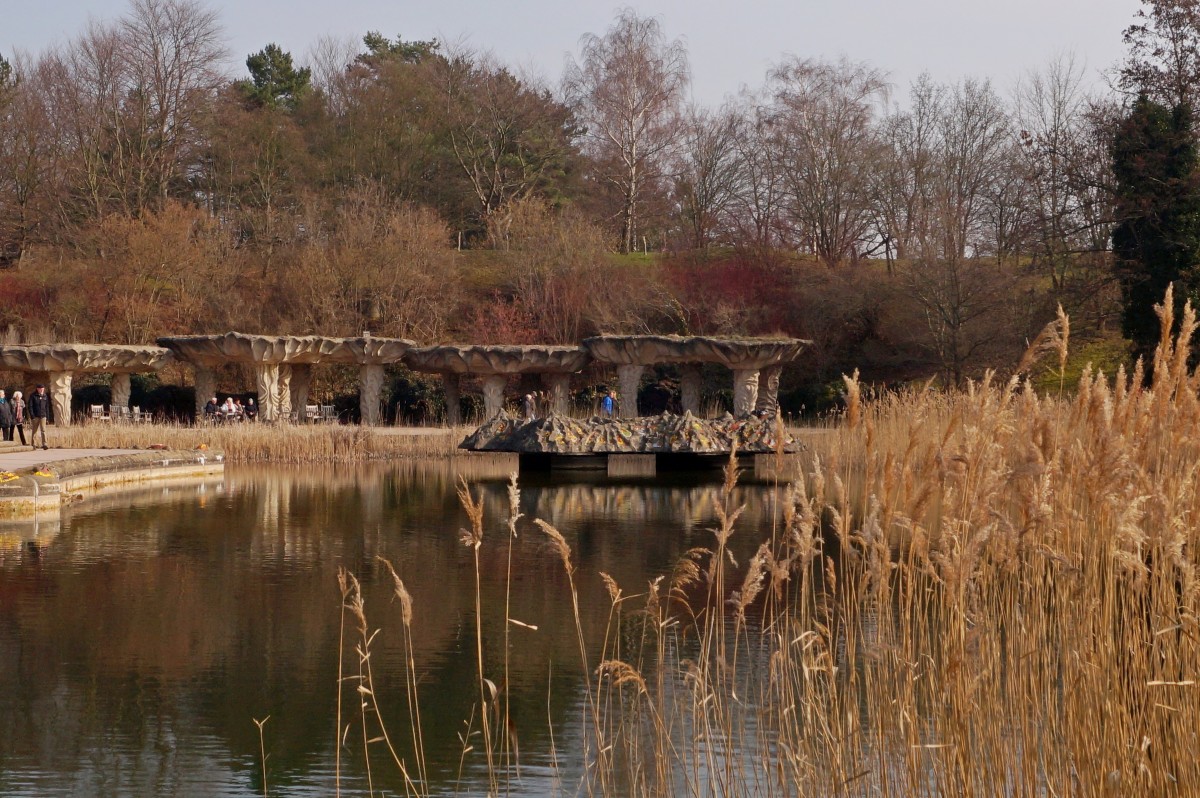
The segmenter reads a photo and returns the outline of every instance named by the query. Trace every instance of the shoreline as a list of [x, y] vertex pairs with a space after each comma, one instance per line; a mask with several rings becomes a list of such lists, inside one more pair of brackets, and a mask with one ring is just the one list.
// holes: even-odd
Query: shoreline
[[109, 454], [94, 450], [79, 450], [79, 456], [58, 457], [34, 465], [0, 473], [0, 518], [7, 520], [34, 519], [45, 514], [59, 512], [62, 507], [115, 490], [121, 490], [150, 483], [158, 484], [187, 482], [224, 475], [225, 459], [223, 452], [207, 450], [189, 451], [171, 450], [119, 451]]

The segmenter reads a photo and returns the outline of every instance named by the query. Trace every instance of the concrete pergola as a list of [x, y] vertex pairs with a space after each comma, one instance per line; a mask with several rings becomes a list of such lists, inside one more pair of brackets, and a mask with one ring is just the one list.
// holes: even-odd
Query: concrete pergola
[[779, 378], [783, 365], [795, 359], [811, 341], [787, 338], [722, 338], [699, 336], [633, 335], [603, 335], [585, 339], [582, 344], [595, 361], [616, 366], [619, 386], [619, 414], [623, 417], [636, 417], [638, 386], [645, 368], [657, 364], [681, 364], [681, 404], [684, 411], [699, 415], [701, 377], [699, 364], [716, 363], [732, 369], [734, 381], [734, 416], [745, 416], [756, 410], [777, 413]]
[[445, 345], [411, 348], [403, 359], [412, 370], [441, 374], [444, 383], [447, 408], [447, 422], [451, 425], [461, 424], [459, 404], [460, 394], [459, 380], [462, 375], [482, 376], [486, 418], [492, 418], [503, 409], [505, 384], [511, 375], [535, 374], [540, 376], [550, 398], [551, 411], [561, 414], [567, 413], [570, 374], [581, 371], [591, 360], [587, 351], [579, 346], [518, 345], [474, 345], [464, 346]]
[[81, 373], [112, 373], [112, 405], [127, 407], [130, 401], [132, 373], [157, 371], [173, 359], [172, 352], [165, 348], [155, 346], [87, 344], [66, 343], [58, 344], [0, 346], [0, 368], [33, 374], [34, 381], [46, 384], [50, 393], [56, 424], [66, 426], [71, 424], [71, 391], [74, 375]]
[[400, 362], [413, 343], [409, 340], [367, 336], [355, 338], [340, 338], [316, 336], [268, 336], [232, 332], [227, 334], [166, 337], [158, 339], [158, 343], [174, 352], [178, 359], [192, 364], [195, 370], [197, 414], [202, 413], [205, 402], [215, 393], [215, 369], [231, 363], [248, 364], [255, 368], [260, 417], [267, 422], [282, 419], [292, 412], [300, 419], [307, 403], [312, 376], [312, 366], [321, 363], [359, 365], [360, 409], [363, 424], [378, 424], [385, 365]]

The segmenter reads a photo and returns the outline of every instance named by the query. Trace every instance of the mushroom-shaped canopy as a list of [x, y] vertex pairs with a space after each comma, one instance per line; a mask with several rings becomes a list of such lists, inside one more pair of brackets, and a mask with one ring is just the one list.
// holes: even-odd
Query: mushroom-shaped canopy
[[159, 344], [174, 351], [180, 359], [203, 366], [219, 366], [230, 363], [276, 364], [312, 364], [322, 362], [351, 363], [386, 363], [399, 361], [413, 342], [402, 339], [382, 338], [340, 338], [317, 336], [279, 336], [257, 335], [231, 332], [221, 335], [205, 335], [166, 337], [158, 339]]
[[340, 344], [324, 359], [328, 362], [356, 364], [387, 364], [400, 362], [415, 343], [406, 339], [366, 337], [340, 339]]
[[780, 338], [723, 338], [699, 336], [646, 335], [603, 335], [585, 339], [582, 344], [596, 361], [620, 365], [648, 365], [668, 363], [717, 363], [733, 369], [756, 369], [793, 361], [810, 342], [802, 339]]
[[98, 372], [121, 373], [156, 371], [173, 359], [170, 349], [154, 346], [63, 343], [55, 344], [8, 346], [0, 347], [0, 365], [8, 369], [37, 372]]
[[465, 346], [444, 345], [412, 348], [406, 353], [405, 362], [414, 370], [432, 372], [483, 375], [534, 373], [577, 373], [586, 366], [590, 359], [587, 351], [577, 346], [519, 345], [475, 345]]

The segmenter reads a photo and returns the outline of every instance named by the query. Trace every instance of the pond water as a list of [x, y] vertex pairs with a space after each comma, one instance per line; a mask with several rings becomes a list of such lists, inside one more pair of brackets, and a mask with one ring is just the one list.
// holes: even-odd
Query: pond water
[[[444, 462], [331, 468], [230, 468], [222, 480], [96, 499], [63, 511], [61, 522], [38, 528], [0, 528], [0, 796], [128, 795], [251, 796], [264, 794], [260, 743], [267, 753], [267, 785], [271, 795], [333, 795], [336, 780], [343, 795], [404, 794], [404, 783], [381, 743], [374, 743], [369, 774], [355, 725], [336, 768], [339, 655], [344, 654], [343, 673], [357, 672], [351, 621], [343, 634], [338, 569], [344, 567], [361, 581], [372, 640], [371, 667], [381, 714], [401, 755], [411, 764], [404, 632], [391, 578], [377, 558], [393, 562], [412, 597], [411, 647], [419, 695], [429, 791], [435, 794], [484, 794], [487, 768], [479, 746], [464, 754], [464, 739], [479, 693], [475, 654], [475, 562], [458, 533], [468, 523], [456, 496], [456, 464]], [[711, 545], [720, 476], [620, 480], [579, 474], [566, 477], [534, 474], [521, 482], [521, 520], [512, 553], [509, 617], [527, 625], [509, 624], [508, 693], [522, 770], [513, 795], [576, 794], [582, 773], [581, 723], [584, 685], [568, 580], [557, 554], [530, 521], [541, 517], [561, 530], [573, 552], [585, 643], [592, 652], [600, 649], [611, 607], [600, 573], [610, 574], [627, 594], [641, 593], [692, 547]], [[484, 471], [469, 478], [485, 499], [485, 530], [479, 568], [483, 647], [489, 675], [501, 682], [509, 566], [505, 477]], [[740, 562], [771, 532], [775, 487], [743, 479], [736, 498], [749, 506], [731, 543]], [[343, 691], [343, 724], [358, 723], [353, 687]]]

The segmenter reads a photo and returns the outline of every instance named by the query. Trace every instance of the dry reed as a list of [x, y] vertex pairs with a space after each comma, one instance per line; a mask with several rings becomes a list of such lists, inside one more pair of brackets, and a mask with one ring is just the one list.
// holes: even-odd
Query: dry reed
[[[1197, 317], [1189, 306], [1177, 321], [1169, 294], [1159, 311], [1164, 332], [1145, 386], [1142, 366], [1108, 379], [1086, 370], [1076, 395], [1041, 396], [1018, 377], [1000, 383], [992, 374], [956, 393], [917, 391], [863, 400], [855, 378], [846, 379], [849, 412], [813, 443], [802, 480], [778, 487], [778, 523], [745, 565], [735, 564], [728, 545], [741, 509], [735, 502], [736, 469], [728, 470], [710, 548], [689, 549], [671, 571], [651, 581], [640, 606], [607, 574], [596, 596], [579, 595], [570, 542], [555, 527], [538, 520], [568, 578], [583, 665], [585, 793], [613, 795], [824, 795], [885, 796], [1200, 795], [1200, 582], [1196, 577], [1200, 544], [1200, 372], [1188, 369]], [[602, 644], [589, 650], [579, 616], [579, 601], [607, 599], [611, 609]], [[476, 556], [484, 543], [480, 505], [464, 488], [461, 495], [473, 528], [463, 534]], [[1062, 315], [1040, 345], [1063, 359], [1070, 322]], [[500, 784], [502, 762], [488, 758], [489, 786]], [[521, 517], [513, 500], [510, 535]]]
[[324, 462], [342, 463], [389, 458], [442, 458], [458, 454], [457, 445], [467, 433], [462, 429], [417, 430], [363, 427], [348, 425], [301, 425], [252, 423], [211, 426], [187, 426], [175, 424], [130, 425], [91, 422], [82, 425], [51, 429], [50, 443], [56, 447], [77, 448], [144, 448], [160, 444], [172, 449], [192, 449], [202, 445], [224, 452], [228, 463], [253, 463], [304, 464]]

